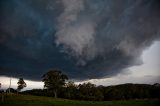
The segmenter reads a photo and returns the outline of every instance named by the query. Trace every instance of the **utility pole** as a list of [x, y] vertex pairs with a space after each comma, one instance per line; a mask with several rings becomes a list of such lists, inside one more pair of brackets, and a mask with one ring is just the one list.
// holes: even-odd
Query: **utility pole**
[[[2, 91], [1, 96], [1, 100], [3, 103], [4, 99], [4, 96]], [[2, 85], [0, 82], [0, 89]]]
[[11, 78], [10, 76], [10, 81], [9, 88], [9, 92], [10, 94], [11, 82]]

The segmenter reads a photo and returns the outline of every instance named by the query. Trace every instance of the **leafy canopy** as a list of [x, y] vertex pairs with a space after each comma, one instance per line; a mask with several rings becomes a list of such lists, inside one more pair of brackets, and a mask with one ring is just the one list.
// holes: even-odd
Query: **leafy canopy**
[[19, 78], [19, 81], [17, 83], [18, 85], [17, 90], [19, 91], [25, 87], [27, 86], [23, 79], [24, 78]]
[[42, 76], [43, 78], [43, 80], [42, 80], [44, 83], [44, 87], [50, 90], [56, 90], [64, 86], [65, 84], [65, 80], [69, 79], [68, 78], [66, 75], [61, 72], [61, 70], [57, 69], [53, 69], [51, 70]]

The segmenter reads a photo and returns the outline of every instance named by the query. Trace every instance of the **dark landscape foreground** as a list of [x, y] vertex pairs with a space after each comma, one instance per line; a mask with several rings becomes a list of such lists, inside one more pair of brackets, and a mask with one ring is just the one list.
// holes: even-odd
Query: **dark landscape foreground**
[[141, 99], [127, 100], [111, 101], [100, 101], [102, 102], [94, 101], [83, 101], [73, 100], [61, 99], [57, 99], [50, 97], [37, 96], [25, 95], [18, 94], [14, 94], [12, 95], [6, 95], [3, 102], [0, 101], [0, 106], [160, 106], [160, 99]]

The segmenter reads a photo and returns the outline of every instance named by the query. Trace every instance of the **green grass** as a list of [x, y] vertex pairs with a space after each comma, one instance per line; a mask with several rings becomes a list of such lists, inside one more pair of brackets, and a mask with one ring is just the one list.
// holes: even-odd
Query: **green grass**
[[9, 95], [4, 98], [4, 102], [1, 102], [0, 100], [0, 106], [160, 106], [159, 101], [158, 99], [152, 99], [136, 100], [119, 101], [103, 101], [99, 102], [93, 101], [81, 101], [75, 100], [59, 99], [55, 99], [51, 97], [34, 96], [28, 95]]

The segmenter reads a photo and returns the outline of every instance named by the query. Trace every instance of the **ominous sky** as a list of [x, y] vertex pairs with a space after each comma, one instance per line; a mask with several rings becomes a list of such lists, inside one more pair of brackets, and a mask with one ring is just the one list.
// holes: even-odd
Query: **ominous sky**
[[[70, 79], [81, 80], [111, 78], [118, 75], [129, 73], [130, 68], [135, 75], [143, 72], [143, 71], [148, 65], [143, 68], [137, 68], [138, 66], [142, 66], [144, 62], [142, 58], [142, 53], [153, 44], [160, 41], [160, 0], [1, 0], [0, 3], [0, 76], [5, 76], [22, 77], [31, 80], [41, 80], [41, 76], [51, 68], [60, 68]], [[159, 49], [156, 50], [146, 57], [160, 51]], [[153, 63], [158, 64], [160, 61], [155, 61], [151, 59]], [[156, 65], [158, 71], [160, 69], [160, 65]], [[151, 72], [155, 70], [147, 70]], [[159, 48], [160, 44], [156, 47]]]

